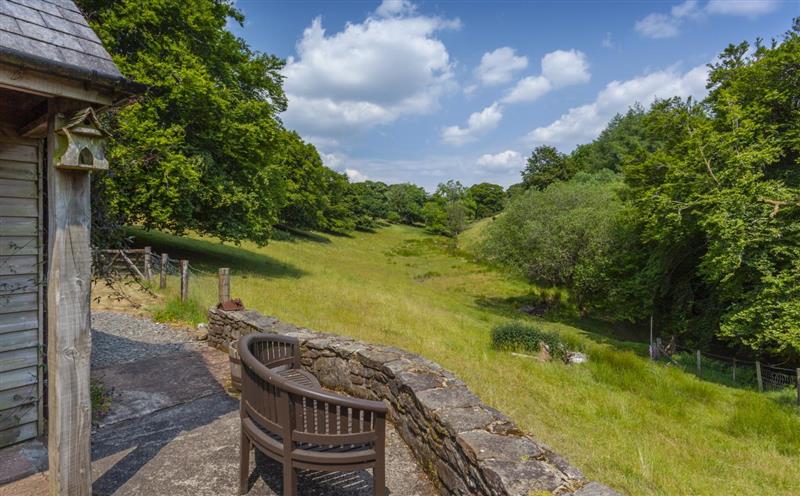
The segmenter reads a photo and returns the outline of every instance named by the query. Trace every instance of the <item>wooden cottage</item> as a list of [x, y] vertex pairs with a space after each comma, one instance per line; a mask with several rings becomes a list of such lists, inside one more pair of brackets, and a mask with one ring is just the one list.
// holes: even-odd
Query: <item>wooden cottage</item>
[[90, 494], [89, 436], [91, 423], [89, 386], [91, 253], [89, 243], [90, 211], [90, 172], [108, 167], [104, 154], [105, 133], [96, 118], [97, 111], [118, 104], [143, 88], [124, 78], [72, 0], [0, 0], [0, 447], [48, 433], [51, 490], [52, 494]]

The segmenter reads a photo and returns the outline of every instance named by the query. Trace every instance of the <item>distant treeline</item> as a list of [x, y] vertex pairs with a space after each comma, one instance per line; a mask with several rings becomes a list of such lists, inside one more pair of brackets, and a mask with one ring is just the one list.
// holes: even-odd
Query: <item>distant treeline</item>
[[273, 56], [255, 52], [225, 28], [229, 18], [243, 23], [243, 16], [226, 0], [78, 0], [80, 5], [125, 75], [148, 85], [150, 91], [130, 104], [105, 115], [113, 135], [108, 152], [114, 166], [107, 174], [94, 176], [95, 236], [101, 245], [121, 232], [117, 227], [128, 223], [180, 233], [190, 230], [232, 241], [268, 242], [276, 226], [339, 232], [373, 228], [381, 220], [414, 224], [428, 223], [433, 231], [455, 235], [469, 219], [495, 213], [503, 207], [504, 193], [500, 185], [480, 184], [467, 190], [457, 183], [449, 183], [432, 195], [412, 184], [389, 185], [373, 181], [351, 184], [346, 176], [325, 166], [316, 148], [285, 127], [278, 117], [288, 106], [281, 73], [285, 61]]
[[701, 346], [720, 341], [756, 352], [800, 358], [800, 20], [779, 42], [730, 45], [710, 67], [708, 98], [701, 102], [672, 98], [658, 101], [647, 110], [638, 105], [613, 119], [597, 139], [565, 155], [550, 147], [539, 147], [531, 154], [518, 194], [501, 217], [489, 227], [482, 251], [487, 259], [511, 268], [534, 280], [567, 287], [582, 310], [620, 320], [642, 320], [653, 314], [661, 335], [677, 334], [683, 343]]

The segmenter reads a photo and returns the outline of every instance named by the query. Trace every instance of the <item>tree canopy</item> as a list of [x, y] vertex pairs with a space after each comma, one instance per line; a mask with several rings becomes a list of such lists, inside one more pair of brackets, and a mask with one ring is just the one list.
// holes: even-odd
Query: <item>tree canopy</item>
[[[517, 195], [502, 218], [490, 228], [485, 246], [486, 255], [535, 279], [571, 287], [578, 302], [613, 318], [642, 319], [653, 313], [662, 333], [679, 335], [686, 344], [704, 345], [716, 339], [761, 353], [800, 355], [800, 69], [800, 22], [796, 21], [791, 31], [767, 47], [763, 43], [730, 45], [710, 67], [708, 98], [700, 102], [671, 98], [655, 102], [649, 109], [634, 105], [627, 113], [615, 117], [594, 142], [577, 147], [568, 157], [549, 147], [536, 148], [523, 175], [529, 192]], [[573, 175], [575, 171], [617, 171], [620, 178], [610, 183]]]

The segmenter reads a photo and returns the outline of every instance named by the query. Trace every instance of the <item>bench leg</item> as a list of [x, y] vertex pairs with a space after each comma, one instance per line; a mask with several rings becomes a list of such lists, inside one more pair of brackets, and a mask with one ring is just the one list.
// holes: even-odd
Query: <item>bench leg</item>
[[373, 496], [385, 496], [385, 463], [383, 459], [378, 460], [373, 468]]
[[297, 496], [297, 474], [296, 470], [292, 467], [290, 462], [284, 459], [283, 468], [283, 496]]
[[242, 495], [249, 493], [248, 481], [250, 472], [250, 458], [251, 444], [249, 438], [242, 431], [241, 438], [241, 443], [240, 450], [241, 448], [240, 467], [240, 479], [239, 494]]

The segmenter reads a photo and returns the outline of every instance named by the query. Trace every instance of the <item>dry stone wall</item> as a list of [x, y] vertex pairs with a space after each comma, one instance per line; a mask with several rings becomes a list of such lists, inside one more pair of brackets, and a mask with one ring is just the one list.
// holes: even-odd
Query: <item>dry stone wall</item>
[[301, 364], [320, 380], [323, 386], [361, 398], [385, 401], [390, 407], [391, 420], [443, 494], [458, 495], [527, 496], [544, 492], [562, 495], [589, 496], [609, 496], [618, 494], [606, 486], [586, 480], [580, 471], [551, 450], [524, 433], [505, 415], [483, 404], [457, 377], [437, 364], [420, 356], [394, 348], [363, 343], [347, 338], [296, 327], [252, 311], [225, 311], [212, 308], [209, 312], [208, 340], [210, 344], [225, 349], [230, 341], [253, 332], [270, 332], [297, 337], [301, 343]]

